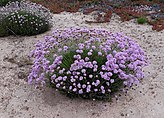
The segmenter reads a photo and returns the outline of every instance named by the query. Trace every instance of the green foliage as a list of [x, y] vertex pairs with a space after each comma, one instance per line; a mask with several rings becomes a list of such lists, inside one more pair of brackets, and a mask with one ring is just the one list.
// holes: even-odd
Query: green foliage
[[[117, 92], [122, 88], [124, 87], [123, 82], [125, 80], [121, 80], [118, 76], [117, 74], [112, 74], [114, 75], [110, 78], [114, 79], [115, 83], [111, 84], [112, 85], [108, 88], [112, 91], [109, 95], [109, 93], [103, 94], [100, 92], [90, 92], [88, 93], [86, 92], [82, 94], [77, 94], [68, 89], [70, 85], [71, 87], [71, 83], [69, 79], [68, 79], [63, 83], [66, 87], [66, 89], [59, 89], [59, 90], [62, 94], [66, 94], [67, 96], [72, 98], [76, 97], [80, 97], [85, 99], [89, 99], [106, 100], [110, 100], [112, 95]], [[63, 58], [62, 62], [60, 66], [61, 68], [65, 68], [68, 71], [71, 66], [71, 64], [75, 61], [74, 56], [75, 54], [76, 56], [76, 50], [71, 50], [67, 52], [65, 52], [62, 54]], [[101, 71], [101, 66], [104, 65], [107, 60], [105, 56], [98, 56], [98, 51], [94, 50], [92, 53], [92, 56], [90, 58], [91, 60], [89, 61], [96, 61], [99, 67], [97, 73]], [[87, 83], [85, 82], [89, 82], [91, 83], [97, 80], [97, 79], [100, 80], [100, 85], [96, 88], [99, 88], [101, 86], [107, 87], [106, 83], [107, 81], [108, 80], [104, 80], [99, 74], [99, 77], [97, 78], [93, 78], [91, 79], [87, 76], [85, 77], [87, 78], [81, 81], [78, 81], [76, 82], [82, 84], [80, 85]], [[89, 50], [88, 49], [84, 49], [82, 54], [81, 57], [83, 59], [88, 56], [87, 54]], [[49, 77], [49, 82], [48, 82], [51, 87], [55, 88], [55, 86], [52, 82], [51, 84], [51, 76], [47, 75], [48, 79]], [[94, 73], [92, 69], [87, 69], [87, 75]], [[47, 58], [50, 62], [53, 60], [51, 60], [53, 53]], [[59, 71], [55, 71], [54, 74], [57, 74], [55, 75], [60, 76]], [[64, 76], [64, 73], [63, 74]]]
[[22, 0], [0, 0], [0, 6], [4, 6], [10, 2], [20, 1]]
[[7, 30], [2, 23], [2, 21], [0, 21], [0, 37], [3, 37], [9, 35]]
[[141, 17], [137, 19], [138, 24], [143, 24], [147, 22], [147, 19], [145, 17]]
[[49, 29], [49, 25], [48, 22], [41, 18], [36, 16], [29, 13], [23, 12], [24, 11], [19, 11], [19, 12], [11, 14], [3, 20], [3, 23], [4, 25], [8, 30], [10, 34], [20, 35], [24, 36], [22, 35], [34, 35], [42, 33], [48, 30]]

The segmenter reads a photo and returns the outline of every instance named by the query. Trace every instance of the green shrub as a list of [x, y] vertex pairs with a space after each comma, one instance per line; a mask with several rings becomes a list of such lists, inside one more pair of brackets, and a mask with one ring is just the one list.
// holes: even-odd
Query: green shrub
[[20, 35], [25, 36], [23, 35], [28, 35], [28, 36], [32, 35], [36, 35], [44, 32], [48, 30], [51, 26], [51, 21], [52, 15], [48, 9], [40, 5], [27, 1], [23, 1], [19, 2], [17, 1], [8, 4], [4, 7], [0, 9], [0, 23], [3, 24], [3, 31], [7, 30], [5, 31], [9, 33], [9, 34]]
[[9, 33], [11, 34], [15, 33], [13, 34], [20, 35], [34, 35], [42, 33], [48, 30], [49, 29], [49, 25], [48, 22], [47, 22], [42, 18], [36, 16], [29, 13], [24, 12], [20, 11], [16, 13], [14, 13], [5, 18], [4, 23], [7, 28], [8, 30], [9, 28]]
[[0, 26], [0, 37], [3, 37], [9, 35], [8, 32], [8, 31], [1, 23]]
[[145, 17], [141, 17], [137, 19], [138, 24], [143, 24], [147, 22], [147, 19]]

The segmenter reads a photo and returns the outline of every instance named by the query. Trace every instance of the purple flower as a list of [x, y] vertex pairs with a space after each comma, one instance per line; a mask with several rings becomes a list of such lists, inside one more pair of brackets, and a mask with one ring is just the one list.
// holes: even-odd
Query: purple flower
[[64, 76], [63, 79], [63, 81], [66, 81], [67, 77], [68, 76]]
[[110, 54], [108, 55], [107, 56], [107, 60], [109, 60], [114, 57]]
[[113, 83], [114, 83], [114, 79], [110, 79], [110, 82]]
[[70, 85], [69, 90], [72, 90], [72, 86], [71, 87]]
[[64, 71], [63, 70], [59, 70], [59, 74], [63, 74]]
[[55, 73], [52, 77], [51, 75], [51, 79], [55, 79], [56, 78], [56, 74]]
[[83, 90], [81, 88], [79, 91], [79, 94], [83, 94]]
[[89, 75], [89, 78], [93, 78], [93, 75]]
[[77, 75], [73, 78], [78, 79], [78, 76]]
[[102, 93], [105, 94], [105, 90], [102, 90]]
[[80, 55], [82, 52], [83, 54], [83, 50], [79, 50]]
[[97, 70], [97, 68], [94, 68], [93, 71], [96, 72]]
[[58, 52], [61, 52], [62, 50], [62, 48], [60, 48], [59, 47]]
[[82, 73], [86, 73], [86, 69], [82, 69], [81, 71]]
[[109, 86], [111, 84], [109, 82], [105, 82], [107, 83], [105, 84]]
[[77, 53], [83, 53], [83, 50], [76, 50]]
[[86, 85], [84, 84], [83, 83], [82, 88], [86, 88]]
[[77, 85], [78, 88], [81, 88], [81, 84], [79, 82]]
[[83, 77], [81, 76], [80, 75], [79, 80], [83, 80]]
[[98, 52], [98, 55], [101, 56], [102, 54], [102, 52]]
[[91, 91], [91, 87], [89, 86], [87, 86], [86, 91], [87, 93]]
[[96, 65], [97, 63], [97, 61], [93, 61], [93, 64]]
[[91, 56], [92, 54], [92, 52], [88, 52], [88, 56]]
[[96, 49], [96, 46], [92, 46], [92, 49]]
[[67, 71], [67, 74], [71, 74], [71, 72], [69, 71]]
[[76, 86], [76, 83], [73, 83], [73, 86]]
[[101, 90], [104, 90], [104, 86], [101, 86]]
[[89, 58], [87, 57], [85, 57], [85, 61], [89, 61]]
[[56, 87], [59, 88], [60, 86], [60, 84], [57, 84]]
[[95, 86], [98, 86], [100, 84], [100, 80], [96, 80]]
[[58, 81], [58, 79], [55, 79], [56, 84]]
[[65, 51], [69, 50], [68, 49], [68, 46], [64, 46], [63, 49]]
[[102, 70], [106, 70], [106, 69], [105, 65], [102, 65]]
[[72, 77], [71, 82], [74, 82], [74, 79]]
[[76, 92], [77, 90], [77, 88], [74, 88], [73, 91]]
[[99, 91], [97, 90], [99, 89], [94, 89], [95, 92]]
[[85, 45], [81, 43], [78, 45], [80, 50], [82, 50], [83, 49]]
[[107, 74], [110, 78], [113, 74], [111, 72], [108, 72]]

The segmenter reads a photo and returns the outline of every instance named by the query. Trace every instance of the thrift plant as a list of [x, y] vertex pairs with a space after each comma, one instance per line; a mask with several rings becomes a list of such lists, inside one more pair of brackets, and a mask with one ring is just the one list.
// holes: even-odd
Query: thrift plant
[[44, 85], [48, 83], [53, 87], [68, 96], [73, 97], [80, 97], [90, 99], [107, 99], [111, 98], [111, 95], [120, 90], [122, 90], [126, 87], [130, 87], [139, 83], [144, 76], [142, 69], [146, 64], [144, 52], [138, 44], [130, 38], [119, 33], [115, 34], [101, 29], [92, 29], [80, 28], [82, 29], [70, 28], [72, 29], [58, 30], [58, 29], [54, 31], [52, 36], [46, 36], [44, 42], [38, 42], [36, 45], [36, 49], [32, 51], [32, 57], [34, 57], [34, 63], [32, 67], [32, 70], [28, 77], [29, 84]]
[[51, 24], [51, 21], [52, 15], [48, 9], [40, 5], [34, 3], [23, 1], [19, 2], [14, 2], [10, 3], [4, 7], [0, 9], [0, 15], [2, 16], [1, 21], [4, 26], [5, 30], [6, 28], [10, 34], [21, 35], [34, 35], [42, 33], [46, 31], [50, 28]]

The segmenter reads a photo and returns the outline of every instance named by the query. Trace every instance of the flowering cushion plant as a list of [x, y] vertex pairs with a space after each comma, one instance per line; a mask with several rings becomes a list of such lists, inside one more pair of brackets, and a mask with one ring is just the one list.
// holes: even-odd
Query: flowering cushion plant
[[48, 9], [42, 6], [35, 3], [34, 3], [27, 1], [20, 1], [22, 2], [15, 1], [17, 2], [12, 2], [8, 4], [4, 7], [0, 9], [0, 23], [3, 24], [4, 29], [7, 29], [10, 34], [23, 35], [34, 35], [42, 33], [48, 30], [51, 26], [52, 22], [51, 23], [52, 15]]
[[142, 69], [146, 64], [144, 52], [137, 43], [131, 39], [119, 33], [114, 34], [105, 30], [99, 29], [95, 29], [79, 28], [81, 29], [73, 28], [62, 30], [55, 30], [52, 36], [46, 36], [44, 42], [38, 42], [36, 45], [36, 49], [32, 51], [32, 56], [35, 58], [31, 73], [29, 75], [28, 80], [30, 84], [34, 83], [38, 85], [44, 85], [48, 83], [55, 88], [60, 91], [67, 94], [69, 96], [78, 96], [84, 98], [106, 99], [110, 98], [113, 93], [126, 87], [130, 87], [135, 84], [138, 84], [141, 78], [143, 78], [143, 73]]

